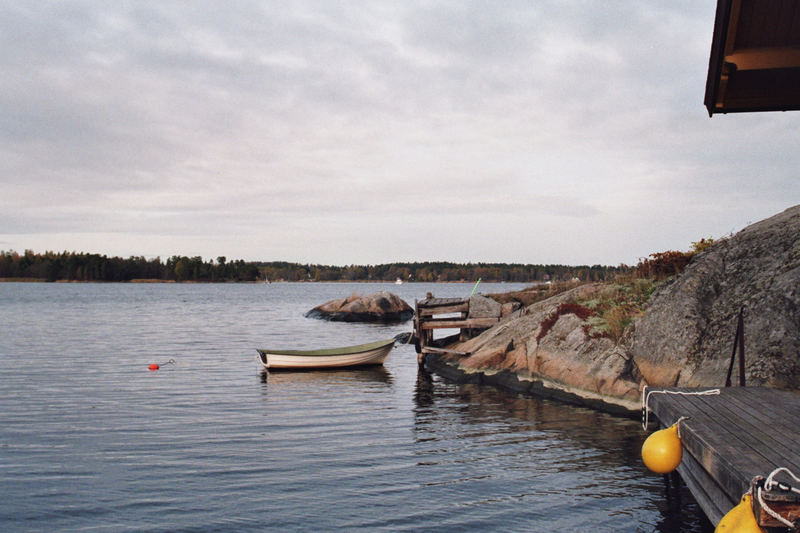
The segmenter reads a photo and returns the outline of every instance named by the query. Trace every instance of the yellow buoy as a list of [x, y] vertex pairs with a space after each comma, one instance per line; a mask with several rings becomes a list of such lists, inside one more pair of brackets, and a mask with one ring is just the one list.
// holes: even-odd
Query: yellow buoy
[[643, 444], [642, 449], [642, 458], [645, 464], [652, 472], [665, 474], [675, 470], [681, 462], [682, 454], [682, 447], [677, 431], [677, 424], [665, 429], [657, 431], [650, 435]]
[[751, 498], [751, 494], [745, 494], [742, 498], [741, 502], [730, 510], [720, 521], [715, 529], [715, 533], [762, 533], [763, 531], [757, 524], [752, 508]]

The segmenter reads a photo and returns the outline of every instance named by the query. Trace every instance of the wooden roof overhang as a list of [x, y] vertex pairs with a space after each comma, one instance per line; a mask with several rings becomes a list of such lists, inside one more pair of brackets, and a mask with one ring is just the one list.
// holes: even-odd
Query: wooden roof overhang
[[800, 110], [800, 0], [718, 0], [704, 101], [710, 116], [716, 113]]

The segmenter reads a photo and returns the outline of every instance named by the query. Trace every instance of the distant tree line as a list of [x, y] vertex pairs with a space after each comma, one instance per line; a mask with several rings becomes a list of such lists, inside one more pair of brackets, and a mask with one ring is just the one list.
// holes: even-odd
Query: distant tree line
[[485, 263], [420, 262], [410, 263], [395, 263], [375, 265], [354, 265], [344, 266], [310, 265], [282, 262], [257, 263], [268, 280], [298, 281], [393, 281], [399, 278], [403, 281], [436, 282], [475, 281], [480, 278], [484, 281], [505, 282], [522, 282], [570, 280], [576, 277], [582, 281], [601, 281], [614, 278], [617, 274], [630, 271], [629, 267], [622, 265], [616, 267], [599, 265], [585, 266]]
[[158, 257], [151, 259], [133, 256], [126, 259], [104, 255], [72, 252], [47, 252], [40, 254], [27, 249], [23, 254], [12, 251], [0, 251], [0, 278], [22, 279], [26, 278], [53, 281], [103, 281], [120, 282], [141, 280], [216, 282], [241, 281], [393, 281], [397, 280], [429, 282], [476, 281], [516, 282], [556, 281], [577, 279], [583, 281], [605, 281], [632, 270], [624, 264], [616, 267], [602, 265], [584, 266], [484, 263], [425, 262], [338, 266], [277, 262], [246, 262], [242, 260], [229, 261], [223, 256], [205, 261], [200, 257], [172, 256], [164, 262]]
[[40, 279], [50, 281], [98, 281], [121, 282], [137, 280], [182, 281], [203, 281], [207, 282], [228, 281], [256, 281], [261, 273], [255, 263], [250, 263], [240, 260], [227, 262], [225, 257], [218, 257], [216, 262], [204, 261], [201, 257], [171, 256], [165, 263], [158, 257], [151, 259], [133, 256], [126, 259], [96, 254], [69, 252], [58, 253], [49, 251], [42, 254], [27, 250], [22, 254], [12, 251], [0, 251], [0, 278], [20, 278]]

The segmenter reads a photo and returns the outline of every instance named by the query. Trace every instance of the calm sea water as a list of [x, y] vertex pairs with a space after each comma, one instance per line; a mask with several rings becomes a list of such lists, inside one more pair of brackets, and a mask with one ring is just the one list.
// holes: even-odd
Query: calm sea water
[[[638, 454], [644, 435], [636, 422], [589, 410], [472, 385], [455, 385], [418, 371], [413, 346], [398, 346], [380, 369], [264, 374], [254, 359], [257, 346], [310, 348], [352, 344], [392, 337], [411, 328], [410, 323], [392, 326], [333, 323], [303, 318], [303, 313], [321, 302], [351, 294], [390, 290], [410, 302], [430, 291], [437, 296], [468, 296], [473, 285], [281, 284], [0, 284], [0, 528], [4, 531], [478, 531], [711, 531], [687, 490], [666, 490], [663, 478], [646, 473]], [[480, 285], [483, 292], [517, 288], [509, 285]], [[147, 366], [175, 360], [154, 373]]]

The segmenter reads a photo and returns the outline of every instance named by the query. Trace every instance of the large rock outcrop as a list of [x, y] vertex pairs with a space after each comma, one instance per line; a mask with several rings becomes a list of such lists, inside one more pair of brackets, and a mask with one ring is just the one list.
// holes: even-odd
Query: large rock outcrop
[[775, 216], [752, 225], [697, 255], [681, 275], [663, 285], [653, 296], [648, 311], [636, 324], [627, 347], [647, 384], [660, 386], [723, 386], [733, 346], [738, 313], [744, 307], [745, 373], [747, 384], [800, 389], [800, 206], [795, 206]]
[[587, 284], [527, 307], [523, 313], [513, 314], [477, 337], [453, 346], [455, 350], [468, 353], [467, 357], [455, 355], [439, 355], [426, 357], [426, 365], [435, 372], [461, 372], [463, 380], [480, 374], [480, 381], [507, 386], [519, 392], [530, 392], [591, 405], [614, 411], [633, 411], [638, 409], [639, 393], [639, 382], [633, 371], [630, 357], [609, 337], [591, 335], [587, 330], [585, 321], [563, 305], [578, 300], [584, 301], [592, 299], [603, 288], [603, 284]]
[[430, 370], [463, 379], [504, 385], [517, 391], [544, 394], [612, 410], [636, 411], [639, 407], [639, 395], [643, 386], [723, 386], [730, 361], [739, 310], [744, 307], [746, 374], [747, 384], [800, 389], [800, 205], [749, 227], [694, 256], [682, 274], [664, 283], [652, 296], [647, 311], [624, 330], [618, 341], [592, 332], [578, 302], [588, 302], [602, 294], [604, 284], [586, 284], [525, 308], [524, 313], [511, 315], [477, 337], [451, 347], [468, 355], [429, 355], [425, 361]]
[[413, 309], [403, 300], [393, 293], [384, 291], [364, 296], [354, 295], [344, 298], [333, 300], [316, 307], [306, 313], [306, 317], [348, 322], [369, 322], [392, 323], [405, 322], [413, 316]]

